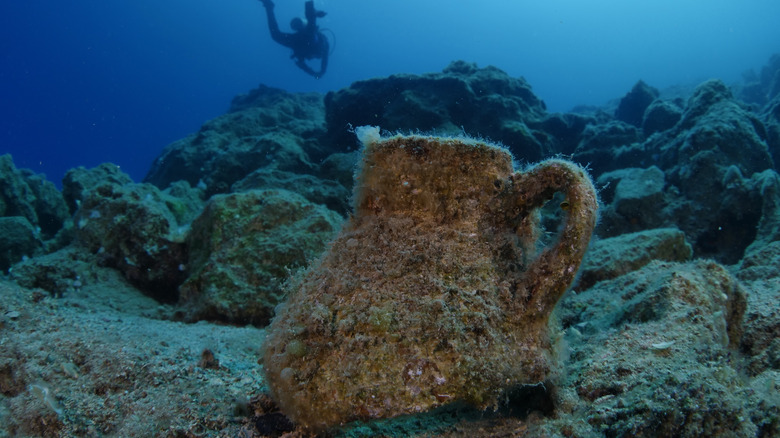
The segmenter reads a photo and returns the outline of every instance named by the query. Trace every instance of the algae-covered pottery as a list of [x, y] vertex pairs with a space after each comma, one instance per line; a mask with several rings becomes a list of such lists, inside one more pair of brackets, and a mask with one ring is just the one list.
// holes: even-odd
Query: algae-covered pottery
[[[365, 147], [355, 187], [354, 213], [328, 251], [292, 284], [287, 301], [279, 307], [267, 335], [263, 363], [270, 392], [287, 416], [304, 427], [319, 429], [359, 419], [382, 418], [423, 411], [449, 402], [464, 401], [481, 408], [496, 404], [501, 391], [512, 386], [543, 382], [551, 368], [548, 318], [557, 301], [573, 280], [589, 241], [596, 220], [597, 198], [591, 182], [583, 168], [564, 160], [549, 160], [515, 173], [510, 153], [503, 148], [465, 139], [416, 136], [381, 137], [370, 127], [358, 132]], [[538, 211], [556, 192], [563, 193], [564, 222], [556, 241], [546, 248], [538, 249]]]

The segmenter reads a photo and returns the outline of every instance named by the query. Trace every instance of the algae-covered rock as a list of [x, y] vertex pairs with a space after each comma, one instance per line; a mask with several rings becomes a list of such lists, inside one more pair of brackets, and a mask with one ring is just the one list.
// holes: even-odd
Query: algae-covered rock
[[68, 216], [68, 210], [60, 193], [53, 184], [42, 175], [36, 174], [27, 169], [17, 169], [14, 165], [10, 154], [0, 155], [0, 217], [17, 216], [23, 217], [35, 228], [40, 230], [42, 240], [51, 239], [62, 227]]
[[357, 151], [346, 153], [334, 153], [330, 155], [320, 164], [319, 175], [322, 178], [338, 181], [343, 186], [351, 190], [353, 187], [354, 175], [360, 155]]
[[65, 175], [62, 182], [63, 186], [62, 194], [66, 202], [71, 213], [75, 213], [88, 191], [99, 185], [106, 184], [111, 184], [119, 186], [133, 183], [132, 179], [126, 174], [120, 170], [119, 166], [112, 163], [103, 163], [95, 167], [88, 169], [82, 166], [68, 170]]
[[780, 163], [780, 95], [777, 95], [765, 108], [762, 115], [762, 119], [767, 131], [767, 142], [769, 149], [769, 151], [775, 163]]
[[642, 127], [643, 135], [648, 137], [657, 132], [662, 132], [671, 129], [680, 119], [682, 115], [682, 110], [678, 104], [674, 101], [670, 101], [661, 99], [657, 99], [651, 103], [645, 111], [642, 123]]
[[327, 141], [334, 149], [343, 150], [356, 145], [351, 127], [365, 125], [377, 125], [391, 132], [434, 132], [438, 134], [458, 135], [464, 133], [483, 136], [506, 145], [517, 157], [525, 161], [537, 161], [555, 152], [555, 139], [536, 127], [546, 114], [545, 104], [534, 95], [529, 84], [522, 78], [514, 78], [495, 67], [478, 68], [475, 64], [456, 60], [441, 72], [420, 75], [398, 74], [389, 77], [357, 81], [349, 87], [326, 95]]
[[[773, 164], [765, 142], [766, 132], [760, 120], [735, 99], [726, 86], [721, 81], [713, 80], [699, 85], [689, 99], [672, 142], [664, 144], [651, 143], [661, 153], [659, 158], [662, 163], [673, 163], [680, 167], [673, 174], [684, 181], [691, 177], [690, 173], [702, 158], [711, 154], [715, 155], [713, 164], [723, 169], [735, 164], [742, 174], [746, 176], [772, 167]], [[702, 188], [691, 185], [680, 189], [699, 192]], [[697, 178], [701, 179], [704, 174], [698, 174]]]
[[752, 69], [742, 74], [745, 82], [741, 87], [739, 95], [742, 100], [748, 103], [760, 105], [764, 105], [780, 94], [780, 54], [776, 53], [771, 56], [766, 65], [765, 64], [758, 75]]
[[232, 192], [239, 192], [257, 189], [282, 189], [297, 193], [313, 203], [320, 204], [345, 216], [348, 215], [350, 191], [338, 182], [333, 180], [323, 179], [310, 175], [304, 175], [272, 169], [263, 168], [255, 171], [233, 185], [231, 189]]
[[[766, 198], [761, 192], [766, 178], [761, 173], [773, 168], [773, 161], [768, 149], [766, 130], [760, 119], [734, 97], [722, 81], [712, 80], [700, 84], [690, 96], [678, 122], [671, 128], [654, 134], [644, 141], [626, 145], [627, 137], [620, 141], [620, 134], [630, 132], [633, 126], [613, 122], [586, 130], [574, 156], [574, 160], [590, 163], [600, 181], [626, 181], [620, 189], [607, 186], [605, 191], [608, 204], [599, 232], [611, 236], [642, 229], [674, 226], [685, 232], [696, 256], [713, 258], [732, 265], [740, 259], [746, 247], [754, 241]], [[627, 168], [640, 168], [644, 177], [632, 176]], [[638, 197], [622, 188], [645, 194]], [[631, 195], [614, 197], [620, 191]], [[663, 178], [652, 168], [663, 170]], [[614, 175], [603, 173], [619, 169]]]
[[623, 122], [633, 125], [637, 127], [641, 126], [644, 116], [646, 110], [650, 105], [659, 95], [659, 91], [640, 80], [634, 86], [631, 91], [622, 98], [615, 113], [615, 118]]
[[[745, 255], [743, 262], [750, 257], [752, 253], [762, 250], [765, 246], [773, 242], [780, 240], [780, 176], [775, 170], [767, 170], [755, 175], [749, 180], [751, 192], [757, 193], [758, 205], [753, 209], [757, 211], [760, 206], [760, 217], [754, 239], [745, 250]], [[741, 184], [745, 181], [736, 180], [731, 182], [733, 184]], [[750, 212], [755, 214], [755, 211]]]
[[150, 184], [119, 184], [109, 181], [95, 186], [85, 192], [79, 208], [74, 216], [76, 243], [101, 256], [102, 262], [119, 270], [133, 284], [149, 295], [163, 302], [174, 302], [177, 297], [177, 287], [185, 278], [186, 249], [184, 242], [188, 224], [178, 224], [177, 216], [182, 217], [175, 206], [180, 199], [171, 197]]
[[663, 228], [626, 234], [593, 242], [583, 262], [579, 276], [574, 286], [575, 290], [586, 290], [598, 282], [615, 278], [641, 268], [654, 260], [677, 262], [683, 262], [689, 260], [692, 255], [692, 247], [686, 242], [684, 233], [674, 228]]
[[698, 261], [683, 264], [653, 261], [641, 269], [611, 280], [599, 283], [585, 292], [567, 297], [561, 304], [560, 317], [569, 328], [566, 338], [571, 359], [563, 372], [561, 400], [556, 418], [545, 422], [528, 436], [541, 436], [564, 427], [575, 436], [757, 436], [758, 427], [771, 419], [772, 402], [770, 398], [745, 404], [746, 399], [756, 396], [749, 382], [742, 377], [735, 349], [740, 344], [746, 303], [745, 292], [737, 280], [723, 267], [711, 261]]
[[659, 208], [663, 198], [663, 191], [665, 186], [664, 173], [658, 168], [653, 166], [646, 169], [624, 169], [625, 174], [618, 183], [615, 189], [614, 203], [615, 212], [625, 217], [638, 218], [642, 216], [650, 216]]
[[546, 139], [555, 143], [554, 149], [557, 153], [568, 155], [573, 153], [578, 145], [587, 127], [592, 124], [597, 124], [605, 121], [596, 116], [591, 116], [573, 113], [552, 113], [547, 115], [538, 123], [530, 124], [543, 132]]
[[313, 173], [316, 169], [316, 163], [326, 155], [320, 148], [319, 139], [324, 133], [324, 109], [321, 95], [314, 93], [290, 93], [263, 86], [244, 96], [237, 97], [230, 112], [205, 123], [198, 132], [169, 145], [155, 161], [144, 180], [161, 188], [179, 180], [187, 181], [191, 186], [204, 185], [208, 195], [228, 192], [232, 185], [257, 169], [267, 167], [274, 169], [299, 173]]
[[171, 183], [163, 192], [161, 197], [169, 211], [171, 212], [180, 228], [186, 227], [200, 214], [205, 203], [204, 199], [205, 195], [203, 189], [191, 187], [186, 181], [179, 181]]
[[341, 225], [342, 217], [320, 205], [313, 204], [300, 195], [286, 190], [267, 189], [213, 196], [202, 213], [193, 223], [187, 242], [190, 251], [188, 265], [190, 275], [179, 290], [186, 320], [218, 320], [241, 324], [266, 325], [283, 296], [282, 286], [290, 272], [302, 267], [319, 255]]
[[24, 258], [32, 256], [42, 248], [42, 243], [37, 232], [25, 217], [21, 216], [11, 216], [9, 217], [0, 217], [0, 273], [5, 273], [11, 265], [20, 261]]
[[588, 163], [596, 175], [612, 170], [627, 167], [626, 158], [636, 154], [637, 145], [641, 140], [641, 134], [635, 126], [619, 121], [611, 121], [606, 123], [590, 124], [583, 130], [573, 156], [574, 160], [581, 163]]
[[770, 371], [780, 372], [780, 241], [775, 240], [759, 245], [751, 245], [746, 252], [745, 256], [737, 267], [736, 276], [743, 281], [748, 292], [748, 309], [745, 319], [745, 332], [742, 339], [741, 348], [748, 359], [748, 372], [754, 377]]
[[619, 235], [625, 233], [671, 225], [664, 215], [664, 208], [668, 205], [670, 197], [664, 191], [666, 187], [664, 173], [656, 165], [646, 169], [630, 168], [617, 170], [603, 174], [598, 178], [598, 184], [603, 188], [601, 200], [607, 206], [602, 210], [599, 226], [599, 234], [606, 237]]
[[97, 255], [87, 253], [74, 245], [52, 253], [26, 260], [14, 266], [11, 276], [20, 286], [31, 289], [41, 289], [49, 292], [51, 296], [62, 297], [67, 293], [79, 288], [88, 282], [87, 277], [94, 277], [94, 270], [109, 268], [97, 268]]

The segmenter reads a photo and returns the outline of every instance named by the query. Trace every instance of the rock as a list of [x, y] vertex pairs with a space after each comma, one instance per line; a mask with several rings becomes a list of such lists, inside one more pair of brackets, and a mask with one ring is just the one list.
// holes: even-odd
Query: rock
[[253, 89], [246, 93], [235, 96], [231, 102], [228, 113], [233, 113], [255, 108], [280, 107], [284, 108], [289, 115], [292, 115], [301, 108], [296, 108], [296, 103], [301, 103], [295, 99], [301, 99], [306, 100], [310, 98], [317, 106], [319, 99], [313, 94], [295, 95], [279, 88], [275, 88], [260, 84], [257, 88]]
[[649, 86], [641, 80], [634, 85], [631, 91], [622, 98], [615, 113], [615, 118], [621, 121], [637, 127], [641, 127], [645, 112], [648, 107], [660, 94], [658, 90]]
[[178, 181], [170, 184], [166, 189], [162, 191], [162, 199], [170, 212], [173, 214], [176, 221], [180, 228], [188, 226], [194, 219], [200, 215], [205, 204], [203, 199], [205, 195], [203, 189], [191, 187], [186, 181]]
[[[684, 231], [697, 257], [711, 257], [728, 264], [737, 263], [745, 249], [754, 239], [765, 199], [761, 194], [762, 172], [774, 167], [766, 142], [767, 134], [759, 118], [734, 100], [728, 88], [721, 81], [708, 81], [695, 88], [679, 121], [673, 128], [655, 134], [642, 143], [619, 147], [608, 143], [603, 147], [598, 146], [605, 141], [597, 133], [606, 127], [594, 127], [593, 146], [588, 143], [588, 136], [584, 135], [574, 158], [579, 161], [590, 162], [596, 174], [618, 168], [655, 166], [664, 172], [663, 199], [652, 208], [646, 208], [647, 215], [615, 215], [615, 206], [604, 210], [604, 220], [599, 229], [611, 236], [644, 228], [675, 226]], [[624, 213], [631, 209], [621, 208]]]
[[648, 137], [657, 132], [662, 132], [673, 128], [680, 119], [682, 115], [682, 109], [673, 101], [657, 99], [650, 104], [645, 111], [641, 126], [644, 136]]
[[770, 370], [780, 371], [780, 303], [780, 249], [780, 241], [774, 241], [765, 245], [752, 247], [738, 266], [737, 275], [739, 279], [743, 281], [748, 292], [748, 309], [745, 320], [745, 333], [742, 339], [741, 350], [745, 353], [748, 360], [748, 371], [751, 376], [757, 376]]
[[60, 193], [52, 183], [46, 180], [44, 176], [36, 174], [27, 169], [17, 169], [14, 165], [10, 154], [0, 155], [0, 217], [15, 216], [24, 217], [32, 226], [40, 231], [42, 240], [52, 239], [63, 226], [68, 217], [68, 210]]
[[760, 75], [756, 75], [752, 69], [743, 75], [746, 83], [741, 87], [740, 94], [740, 98], [745, 102], [762, 106], [776, 97], [780, 94], [780, 54], [773, 54], [770, 58], [767, 64], [762, 67]]
[[10, 216], [8, 217], [0, 217], [0, 272], [5, 272], [14, 264], [22, 260], [23, 258], [33, 256], [42, 249], [42, 243], [37, 232], [25, 217], [21, 216]]
[[562, 154], [571, 154], [575, 151], [586, 128], [590, 125], [599, 123], [600, 119], [594, 116], [588, 116], [580, 114], [570, 113], [555, 113], [548, 115], [538, 123], [529, 122], [529, 126], [535, 127], [547, 134], [556, 142], [555, 151]]
[[661, 227], [667, 222], [662, 214], [670, 198], [664, 194], [665, 184], [665, 175], [657, 166], [652, 166], [646, 169], [628, 168], [606, 173], [601, 176], [598, 181], [599, 185], [607, 188], [602, 193], [601, 201], [608, 206], [602, 210], [599, 228], [601, 236], [614, 236], [625, 233]]
[[751, 246], [745, 256], [737, 266], [737, 275], [739, 279], [748, 282], [752, 282], [775, 279], [780, 279], [780, 241], [773, 241], [765, 245], [757, 246]]
[[357, 144], [350, 128], [365, 125], [377, 126], [390, 132], [434, 132], [438, 135], [458, 135], [463, 133], [482, 136], [506, 145], [519, 160], [536, 161], [556, 152], [554, 139], [546, 133], [530, 126], [544, 119], [546, 110], [543, 102], [533, 94], [530, 86], [523, 78], [513, 78], [495, 67], [479, 68], [474, 64], [456, 60], [441, 72], [419, 75], [399, 74], [384, 78], [359, 81], [344, 89], [328, 93], [325, 98], [328, 142], [332, 149], [340, 151], [351, 149]]
[[[780, 177], [776, 172], [768, 170], [760, 174], [760, 190], [762, 201], [762, 211], [756, 238], [747, 248], [744, 256], [736, 267], [736, 274], [748, 290], [748, 311], [746, 315], [746, 328], [741, 347], [748, 357], [748, 371], [753, 377], [780, 370], [780, 292], [780, 227]], [[771, 379], [771, 374], [766, 377]]]
[[203, 212], [193, 223], [187, 242], [190, 252], [188, 267], [190, 274], [180, 289], [183, 318], [188, 321], [215, 320], [239, 324], [266, 325], [273, 315], [273, 310], [283, 297], [282, 286], [290, 272], [304, 267], [324, 250], [326, 244], [337, 232], [343, 219], [336, 213], [308, 201], [300, 195], [286, 190], [267, 189], [213, 196]]
[[561, 373], [563, 390], [559, 395], [565, 402], [556, 412], [556, 419], [547, 422], [530, 436], [546, 436], [566, 425], [579, 428], [577, 436], [754, 436], [767, 415], [778, 417], [770, 395], [758, 396], [748, 381], [740, 377], [741, 371], [732, 359], [742, 336], [746, 294], [739, 283], [725, 268], [711, 261], [698, 261], [683, 264], [653, 261], [643, 268], [612, 280], [601, 282], [583, 293], [569, 296], [561, 305], [561, 320], [570, 328], [567, 343], [570, 350], [570, 362]]
[[192, 186], [205, 186], [207, 196], [227, 192], [233, 184], [259, 168], [267, 168], [298, 173], [314, 173], [318, 162], [327, 155], [320, 147], [319, 139], [324, 133], [324, 108], [321, 95], [314, 93], [288, 93], [281, 90], [261, 86], [247, 95], [236, 98], [230, 112], [205, 123], [197, 133], [170, 144], [154, 162], [144, 181], [163, 188], [178, 180], [185, 180]]
[[[715, 164], [722, 168], [736, 164], [742, 174], [748, 176], [766, 169], [771, 168], [773, 164], [765, 142], [766, 132], [760, 120], [734, 100], [730, 92], [722, 82], [713, 80], [699, 85], [689, 100], [688, 105], [681, 118], [679, 129], [672, 143], [660, 148], [662, 162], [675, 162], [678, 166], [693, 165], [699, 157], [715, 153]], [[689, 171], [689, 169], [683, 169], [677, 173]], [[697, 188], [692, 183], [690, 189]]]
[[122, 172], [118, 166], [112, 163], [103, 163], [92, 169], [87, 169], [82, 166], [68, 170], [63, 179], [63, 187], [62, 194], [71, 214], [75, 213], [84, 197], [89, 190], [101, 184], [108, 183], [119, 186], [133, 183], [132, 179], [126, 174]]
[[740, 87], [739, 92], [739, 96], [742, 101], [749, 104], [764, 105], [766, 102], [766, 90], [763, 89], [759, 83], [754, 82], [754, 83], [747, 84]]
[[772, 99], [776, 97], [780, 94], [780, 54], [775, 53], [770, 58], [767, 64], [762, 69], [760, 77], [760, 81], [763, 89], [766, 90], [767, 98]]
[[324, 179], [333, 180], [339, 182], [343, 187], [352, 190], [354, 177], [360, 155], [359, 151], [354, 151], [349, 153], [334, 153], [328, 156], [320, 165], [319, 176]]
[[652, 216], [661, 207], [660, 203], [663, 199], [663, 192], [665, 185], [664, 174], [656, 165], [646, 169], [624, 169], [625, 175], [620, 180], [615, 190], [614, 206], [617, 213], [626, 216], [642, 220], [642, 216]]
[[585, 257], [574, 289], [580, 291], [588, 289], [600, 281], [610, 280], [642, 268], [654, 260], [673, 262], [684, 262], [690, 260], [693, 252], [691, 246], [686, 242], [684, 233], [674, 228], [662, 228], [621, 235], [616, 237], [594, 241]]
[[766, 139], [769, 150], [775, 164], [780, 163], [780, 96], [777, 96], [766, 106], [761, 116], [767, 132], [767, 139]]
[[11, 277], [21, 286], [31, 289], [41, 289], [49, 292], [52, 297], [61, 297], [82, 287], [89, 282], [94, 283], [98, 282], [96, 271], [109, 268], [98, 268], [97, 263], [97, 256], [90, 254], [75, 246], [70, 246], [56, 252], [26, 260], [14, 266]]
[[311, 175], [303, 175], [271, 169], [263, 168], [255, 171], [236, 183], [231, 188], [231, 192], [241, 192], [256, 189], [282, 189], [297, 193], [311, 202], [322, 205], [346, 217], [351, 210], [350, 199], [350, 192], [342, 185], [335, 181], [320, 179]]
[[[780, 240], [780, 175], [773, 170], [768, 170], [754, 175], [750, 182], [750, 193], [757, 193], [758, 198], [757, 202], [760, 206], [760, 210], [755, 209], [751, 212], [760, 216], [756, 232], [752, 241], [745, 251], [745, 257], [756, 251], [760, 251], [765, 246], [772, 242]], [[730, 184], [738, 184], [743, 183], [743, 181], [736, 181]]]
[[630, 166], [636, 161], [631, 157], [635, 156], [641, 137], [639, 130], [635, 126], [619, 121], [612, 121], [605, 123], [588, 125], [583, 131], [573, 156], [573, 160], [580, 163], [587, 163], [595, 175], [599, 175], [605, 172]]
[[736, 104], [732, 94], [728, 87], [721, 81], [717, 79], [711, 79], [698, 85], [688, 100], [687, 105], [682, 118], [682, 129], [687, 129], [692, 127], [697, 123], [699, 118], [710, 112], [712, 108], [721, 103], [729, 103]]
[[186, 260], [186, 248], [183, 241], [188, 230], [187, 224], [177, 222], [177, 217], [186, 217], [185, 201], [169, 196], [150, 184], [116, 184], [111, 177], [108, 182], [100, 183], [83, 193], [83, 198], [74, 217], [76, 243], [91, 252], [100, 255], [102, 263], [117, 269], [134, 285], [149, 295], [162, 302], [172, 302], [177, 300], [177, 287], [185, 279], [184, 264]]

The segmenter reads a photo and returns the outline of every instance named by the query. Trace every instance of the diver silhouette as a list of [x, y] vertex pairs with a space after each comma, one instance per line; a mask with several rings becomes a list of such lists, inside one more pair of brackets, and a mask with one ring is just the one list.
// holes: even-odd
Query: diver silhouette
[[[265, 7], [271, 36], [274, 41], [293, 50], [291, 57], [299, 68], [318, 79], [324, 74], [327, 68], [330, 46], [327, 38], [320, 30], [316, 23], [316, 19], [326, 16], [326, 12], [315, 10], [313, 0], [305, 1], [305, 9], [306, 25], [300, 17], [292, 19], [290, 25], [294, 32], [288, 33], [280, 31], [274, 12], [274, 4], [272, 0], [260, 0]], [[305, 61], [317, 58], [321, 59], [319, 72], [314, 70]]]

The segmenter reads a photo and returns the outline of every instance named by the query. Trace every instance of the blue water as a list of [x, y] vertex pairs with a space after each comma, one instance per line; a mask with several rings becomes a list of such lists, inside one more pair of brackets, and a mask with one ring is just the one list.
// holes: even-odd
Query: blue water
[[[329, 13], [320, 23], [337, 35], [328, 73], [319, 81], [298, 70], [289, 59], [289, 50], [270, 41], [262, 7], [257, 0], [75, 0], [71, 1], [5, 0], [0, 7], [0, 153], [12, 153], [17, 167], [28, 167], [58, 183], [68, 168], [112, 161], [139, 181], [165, 145], [198, 129], [203, 122], [224, 112], [233, 96], [250, 90], [261, 83], [294, 91], [327, 91], [342, 88], [357, 80], [403, 72], [416, 73], [439, 71], [454, 59], [494, 65], [514, 76], [524, 76], [552, 111], [566, 111], [576, 104], [601, 104], [626, 93], [639, 78], [658, 88], [718, 77], [729, 83], [738, 81], [745, 69], [759, 69], [773, 52], [780, 52], [780, 0], [548, 0], [542, 1], [520, 0], [447, 1], [439, 0], [319, 0], [316, 7]], [[303, 1], [277, 0], [276, 11], [283, 31], [291, 18], [303, 14]]]

